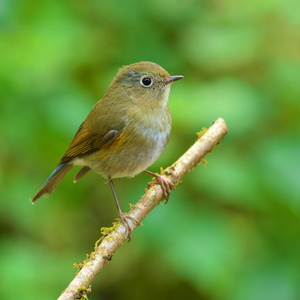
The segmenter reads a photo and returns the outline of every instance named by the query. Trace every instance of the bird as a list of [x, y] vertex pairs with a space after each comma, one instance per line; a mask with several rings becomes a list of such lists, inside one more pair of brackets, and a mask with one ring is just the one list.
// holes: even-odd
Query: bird
[[132, 177], [142, 172], [150, 175], [156, 179], [148, 184], [148, 188], [157, 183], [161, 185], [164, 197], [167, 203], [171, 191], [176, 186], [159, 175], [146, 169], [160, 157], [166, 147], [170, 138], [172, 122], [168, 101], [171, 84], [184, 76], [172, 76], [158, 64], [146, 60], [121, 67], [110, 84], [102, 99], [97, 102], [77, 131], [69, 146], [53, 172], [31, 200], [33, 204], [42, 195], [47, 196], [51, 194], [63, 178], [73, 166], [80, 166], [81, 169], [74, 178], [75, 183], [88, 172], [92, 170], [108, 179], [111, 187], [121, 221], [128, 231], [128, 238], [131, 239], [131, 229], [127, 219], [137, 222], [134, 218], [124, 214], [121, 209], [118, 201], [113, 182], [113, 178]]

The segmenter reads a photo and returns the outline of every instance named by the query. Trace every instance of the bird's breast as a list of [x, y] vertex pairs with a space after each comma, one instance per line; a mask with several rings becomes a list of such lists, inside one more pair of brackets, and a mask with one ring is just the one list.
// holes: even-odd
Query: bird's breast
[[145, 117], [140, 114], [137, 116], [132, 115], [128, 116], [128, 121], [123, 131], [117, 135], [114, 142], [108, 147], [104, 147], [98, 151], [84, 158], [80, 165], [86, 165], [93, 169], [96, 172], [110, 178], [120, 177], [133, 176], [141, 172], [146, 169], [156, 161], [166, 148], [171, 134], [171, 117], [169, 111], [160, 111], [159, 114], [154, 114], [148, 113]]

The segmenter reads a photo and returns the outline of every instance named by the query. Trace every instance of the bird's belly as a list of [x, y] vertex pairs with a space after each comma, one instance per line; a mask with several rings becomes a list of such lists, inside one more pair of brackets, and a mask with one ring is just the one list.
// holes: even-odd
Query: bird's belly
[[[169, 140], [171, 130], [171, 126], [167, 126], [164, 131], [148, 128], [140, 129], [139, 135], [127, 139], [127, 142], [121, 144], [123, 145], [118, 147], [118, 143], [113, 144], [109, 149], [105, 148], [81, 158], [78, 158], [74, 164], [77, 165], [88, 166], [96, 172], [110, 178], [125, 177], [129, 176], [132, 177], [146, 169], [158, 159], [165, 149]], [[123, 138], [127, 138], [125, 134]]]

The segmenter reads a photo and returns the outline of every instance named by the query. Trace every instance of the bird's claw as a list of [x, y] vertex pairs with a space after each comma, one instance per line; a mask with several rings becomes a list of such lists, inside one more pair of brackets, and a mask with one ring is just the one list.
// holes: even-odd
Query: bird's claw
[[171, 190], [175, 190], [175, 185], [167, 180], [165, 179], [161, 176], [157, 174], [153, 175], [155, 176], [156, 180], [153, 181], [148, 183], [148, 188], [152, 187], [153, 185], [159, 183], [163, 191], [163, 193], [165, 200], [166, 200], [164, 204], [167, 204], [171, 191]]
[[140, 222], [135, 219], [135, 218], [128, 215], [123, 214], [125, 213], [120, 213], [119, 216], [121, 220], [121, 221], [127, 230], [128, 232], [128, 243], [129, 241], [130, 243], [132, 230], [129, 224], [127, 219], [129, 219], [134, 222], [138, 225], [140, 225]]

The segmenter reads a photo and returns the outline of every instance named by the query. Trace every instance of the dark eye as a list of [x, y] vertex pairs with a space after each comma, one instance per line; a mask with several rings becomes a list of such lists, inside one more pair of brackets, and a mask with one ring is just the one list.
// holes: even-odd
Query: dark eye
[[148, 77], [143, 77], [141, 80], [141, 84], [146, 87], [148, 87], [152, 85], [152, 79]]

